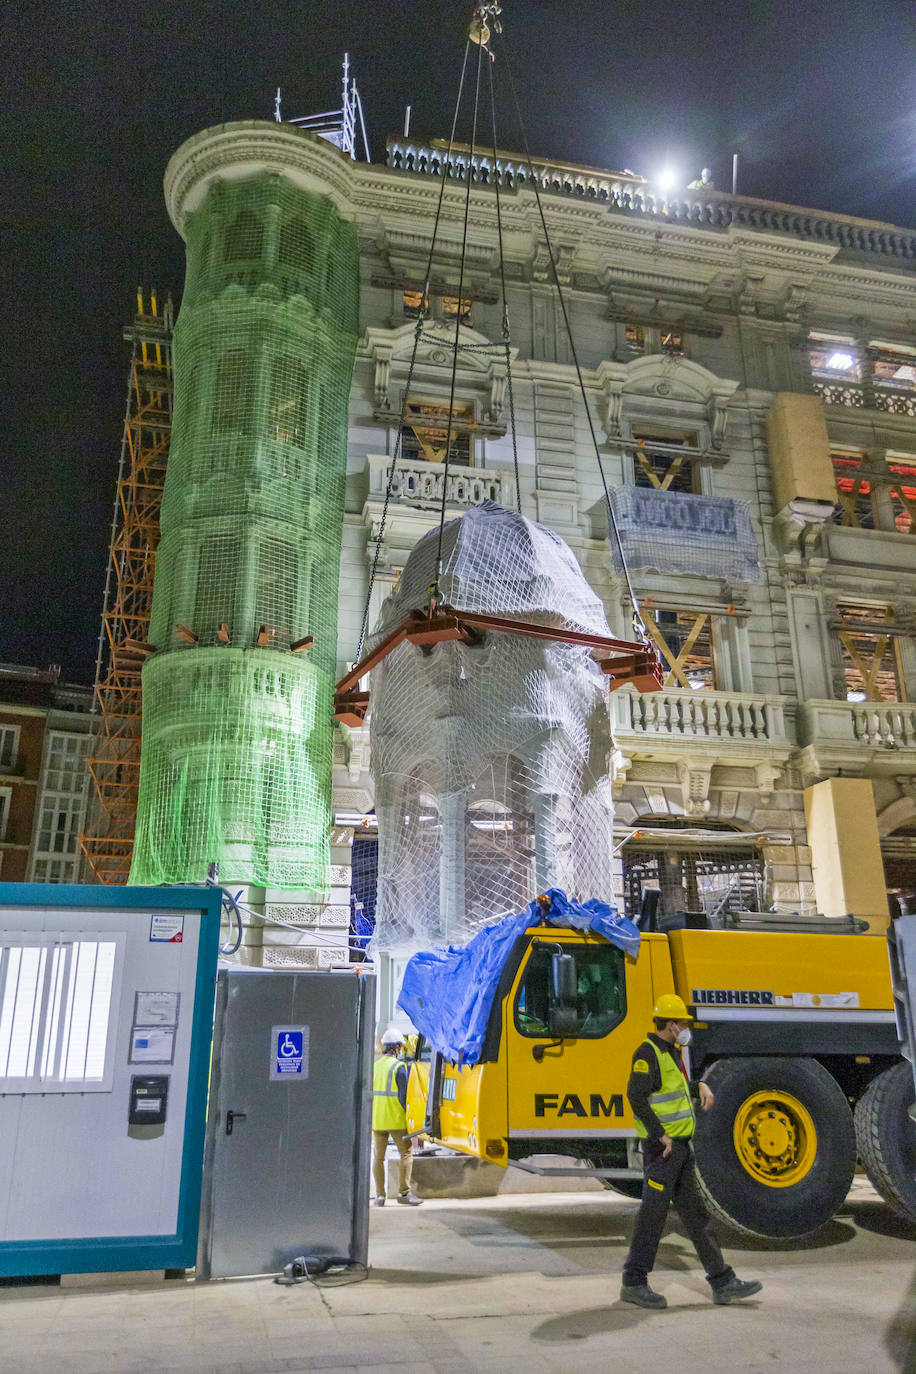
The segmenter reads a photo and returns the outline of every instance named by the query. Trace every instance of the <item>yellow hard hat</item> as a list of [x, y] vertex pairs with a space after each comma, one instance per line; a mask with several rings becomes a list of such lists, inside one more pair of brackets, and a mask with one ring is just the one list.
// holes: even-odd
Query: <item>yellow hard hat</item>
[[679, 995], [672, 993], [666, 993], [659, 997], [653, 1009], [653, 1017], [660, 1019], [677, 1020], [693, 1020], [683, 1000]]

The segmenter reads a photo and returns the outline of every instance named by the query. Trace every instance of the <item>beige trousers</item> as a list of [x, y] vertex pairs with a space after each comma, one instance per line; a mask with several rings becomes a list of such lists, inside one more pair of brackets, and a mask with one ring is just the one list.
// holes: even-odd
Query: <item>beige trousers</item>
[[390, 1131], [373, 1130], [373, 1176], [376, 1195], [380, 1197], [386, 1197], [385, 1159], [389, 1135], [398, 1149], [399, 1163], [398, 1190], [400, 1194], [408, 1193], [410, 1186], [412, 1158], [412, 1145], [411, 1138], [403, 1128]]

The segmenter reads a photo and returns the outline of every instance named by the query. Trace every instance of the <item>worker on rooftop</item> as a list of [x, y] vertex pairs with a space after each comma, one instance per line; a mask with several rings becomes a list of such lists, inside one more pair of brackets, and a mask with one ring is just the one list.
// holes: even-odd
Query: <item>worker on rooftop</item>
[[712, 170], [708, 167], [703, 167], [699, 177], [689, 183], [687, 189], [694, 190], [715, 190], [712, 178]]
[[[672, 993], [660, 996], [653, 1010], [655, 1029], [634, 1053], [627, 1093], [634, 1115], [637, 1136], [643, 1140], [644, 1179], [642, 1199], [624, 1269], [620, 1296], [623, 1301], [649, 1309], [665, 1309], [668, 1301], [648, 1285], [670, 1206], [674, 1205], [705, 1269], [715, 1303], [723, 1305], [751, 1297], [762, 1290], [760, 1281], [741, 1281], [725, 1261], [697, 1183], [691, 1142], [696, 1126], [695, 1106], [681, 1051], [691, 1041], [690, 1016], [681, 997]], [[715, 1096], [702, 1081], [697, 1090], [701, 1110], [711, 1110]]]

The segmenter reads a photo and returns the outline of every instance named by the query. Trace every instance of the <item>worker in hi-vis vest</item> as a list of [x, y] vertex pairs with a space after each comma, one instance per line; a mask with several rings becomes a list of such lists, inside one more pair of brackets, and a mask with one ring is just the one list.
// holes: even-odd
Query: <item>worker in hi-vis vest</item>
[[398, 1204], [419, 1205], [421, 1200], [410, 1191], [412, 1156], [411, 1139], [406, 1130], [406, 1100], [409, 1066], [398, 1056], [405, 1039], [394, 1027], [389, 1027], [381, 1037], [382, 1055], [375, 1061], [373, 1077], [372, 1131], [373, 1135], [373, 1174], [375, 1189], [374, 1206], [383, 1206], [386, 1199], [385, 1161], [389, 1137], [394, 1141], [399, 1154], [399, 1169]]
[[[634, 1115], [636, 1133], [643, 1143], [644, 1175], [642, 1199], [623, 1273], [620, 1299], [648, 1309], [663, 1309], [668, 1305], [664, 1296], [652, 1290], [648, 1283], [670, 1206], [674, 1204], [703, 1265], [717, 1304], [730, 1304], [762, 1291], [760, 1281], [740, 1281], [726, 1261], [712, 1231], [711, 1221], [696, 1179], [692, 1143], [696, 1122], [695, 1102], [680, 1050], [691, 1042], [690, 1016], [683, 1000], [674, 993], [660, 996], [653, 1010], [655, 1029], [634, 1052], [627, 1092]], [[698, 1083], [699, 1107], [704, 1111], [712, 1109], [714, 1098], [707, 1084]]]

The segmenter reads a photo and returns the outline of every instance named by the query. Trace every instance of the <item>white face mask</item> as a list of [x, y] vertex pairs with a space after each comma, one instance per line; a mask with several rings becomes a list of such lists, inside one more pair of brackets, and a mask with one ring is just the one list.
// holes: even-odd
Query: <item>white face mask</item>
[[685, 1047], [689, 1046], [692, 1040], [692, 1033], [689, 1027], [685, 1027], [678, 1032], [675, 1038], [675, 1042], [678, 1046]]

